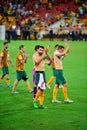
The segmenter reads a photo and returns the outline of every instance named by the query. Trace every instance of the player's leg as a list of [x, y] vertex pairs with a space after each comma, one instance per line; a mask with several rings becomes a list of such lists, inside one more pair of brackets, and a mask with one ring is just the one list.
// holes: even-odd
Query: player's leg
[[19, 93], [16, 91], [17, 86], [19, 82], [22, 78], [22, 72], [20, 71], [16, 71], [17, 76], [12, 89], [12, 93], [17, 94], [15, 93]]
[[4, 67], [6, 68], [3, 68], [3, 74], [5, 74], [6, 82], [6, 83], [8, 87], [12, 87], [13, 86], [10, 82], [9, 75], [9, 71], [8, 67]]
[[42, 109], [46, 108], [48, 107], [43, 105], [44, 99], [44, 90], [41, 90], [40, 100], [39, 104], [39, 108]]
[[2, 82], [1, 84], [3, 77], [4, 79], [5, 74], [1, 74], [0, 79], [0, 86], [2, 86]]
[[37, 86], [38, 85], [34, 84], [33, 93], [34, 91], [34, 98], [35, 98], [37, 91]]
[[14, 86], [10, 83], [9, 74], [7, 74], [5, 75], [6, 79], [6, 83], [9, 88], [13, 87]]
[[35, 74], [36, 72], [34, 67], [32, 71], [33, 79], [33, 85], [34, 83], [33, 92], [34, 95], [32, 96], [35, 98], [37, 91], [36, 79], [35, 76], [36, 78]]
[[4, 68], [2, 68], [2, 74], [0, 76], [0, 86], [2, 86], [1, 81], [2, 83], [2, 80], [5, 76]]
[[58, 70], [55, 70], [55, 73], [56, 83], [53, 90], [53, 98], [52, 102], [56, 102], [61, 103], [61, 101], [57, 100], [57, 96], [59, 87], [59, 74]]
[[22, 78], [25, 82], [29, 92], [33, 92], [32, 88], [31, 87], [29, 82], [28, 77], [25, 71], [23, 71], [22, 74]]
[[18, 92], [16, 90], [17, 84], [18, 86], [19, 81], [20, 80], [16, 79], [13, 86], [12, 91], [12, 93], [17, 94]]
[[31, 87], [28, 79], [27, 78], [25, 82], [29, 92], [33, 92], [33, 89]]
[[52, 77], [48, 80], [47, 85], [47, 86], [51, 86], [49, 85], [54, 81], [55, 77], [56, 76], [50, 76]]
[[34, 104], [34, 108], [38, 108], [37, 101], [38, 99], [41, 95], [41, 91], [42, 90], [38, 89], [36, 95], [34, 99], [33, 106]]
[[54, 87], [53, 92], [53, 98], [52, 102], [55, 103], [53, 102], [61, 103], [61, 101], [57, 100], [57, 97], [59, 85], [57, 83]]
[[44, 98], [44, 91], [41, 91], [40, 100], [40, 106], [44, 105], [43, 104]]
[[63, 84], [63, 88], [62, 89], [64, 97], [64, 102], [68, 103], [72, 103], [73, 101], [74, 100], [70, 100], [68, 97], [67, 90], [67, 84], [65, 84], [67, 83]]
[[66, 82], [63, 86], [62, 90], [64, 97], [65, 100], [69, 99], [68, 98], [67, 89], [67, 85]]

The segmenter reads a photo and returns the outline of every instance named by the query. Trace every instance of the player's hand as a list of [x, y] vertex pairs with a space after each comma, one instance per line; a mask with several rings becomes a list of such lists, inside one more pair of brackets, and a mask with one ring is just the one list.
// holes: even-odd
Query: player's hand
[[2, 69], [2, 65], [0, 65], [0, 69]]
[[24, 56], [26, 60], [29, 56], [29, 54], [26, 54]]
[[65, 43], [68, 42], [68, 39], [64, 39]]
[[67, 39], [63, 40], [65, 41], [65, 46], [68, 47], [69, 46], [68, 41]]
[[46, 54], [48, 53], [50, 46], [48, 46], [44, 49]]

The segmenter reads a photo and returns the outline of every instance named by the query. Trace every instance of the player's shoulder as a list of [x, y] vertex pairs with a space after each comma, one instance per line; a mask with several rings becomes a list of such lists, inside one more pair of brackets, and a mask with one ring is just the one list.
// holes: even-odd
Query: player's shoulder
[[36, 51], [33, 55], [33, 57], [37, 57], [38, 55], [38, 53]]

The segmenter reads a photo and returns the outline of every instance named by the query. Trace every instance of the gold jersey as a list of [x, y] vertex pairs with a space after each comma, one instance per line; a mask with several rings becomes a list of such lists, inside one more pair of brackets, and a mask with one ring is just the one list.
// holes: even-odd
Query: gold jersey
[[8, 62], [10, 58], [9, 53], [10, 52], [6, 49], [3, 49], [0, 54], [1, 59], [1, 63], [2, 67], [8, 67]]
[[21, 71], [25, 70], [24, 69], [24, 62], [22, 62], [24, 59], [24, 54], [21, 52], [20, 51], [17, 55], [16, 62], [16, 70]]

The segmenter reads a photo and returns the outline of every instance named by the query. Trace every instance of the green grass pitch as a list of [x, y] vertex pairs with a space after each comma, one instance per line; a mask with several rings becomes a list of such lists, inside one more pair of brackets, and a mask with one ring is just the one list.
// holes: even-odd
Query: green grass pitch
[[[20, 93], [15, 95], [11, 94], [11, 88], [7, 88], [6, 83], [4, 78], [2, 82], [3, 86], [0, 89], [0, 130], [86, 130], [87, 128], [87, 76], [87, 42], [85, 41], [69, 41], [70, 48], [70, 52], [67, 56], [63, 61], [64, 74], [66, 78], [68, 85], [68, 94], [70, 99], [74, 100], [74, 103], [70, 104], [65, 104], [62, 92], [62, 89], [59, 89], [59, 92], [57, 98], [63, 102], [60, 104], [55, 103], [54, 105], [51, 101], [52, 99], [52, 93], [55, 82], [54, 81], [51, 85], [51, 89], [46, 89], [45, 93], [45, 97], [44, 104], [49, 107], [47, 108], [49, 109], [41, 109], [43, 110], [38, 109], [34, 109], [33, 106], [32, 100], [33, 96], [30, 92], [29, 94], [24, 82], [22, 80], [18, 85], [17, 90]], [[24, 44], [26, 48], [26, 53], [30, 54], [29, 58], [26, 65], [25, 64], [25, 69], [28, 75], [30, 82], [30, 83], [33, 88], [32, 77], [32, 70], [33, 66], [32, 55], [34, 53], [34, 49], [35, 45], [40, 44], [45, 46], [50, 45], [51, 47], [49, 53], [52, 54], [54, 50], [54, 45], [58, 43], [64, 45], [64, 41], [11, 41], [9, 45], [9, 48], [12, 61], [13, 61], [14, 67], [10, 66], [9, 65], [10, 77], [11, 83], [13, 84], [15, 80], [16, 76], [15, 65], [16, 59], [16, 55], [19, 49], [19, 45]], [[46, 65], [45, 67], [46, 73], [46, 79], [48, 80], [52, 75], [52, 71], [50, 67], [51, 66]], [[0, 51], [3, 47], [3, 41], [0, 41]], [[0, 69], [0, 73], [1, 75], [1, 71]]]

